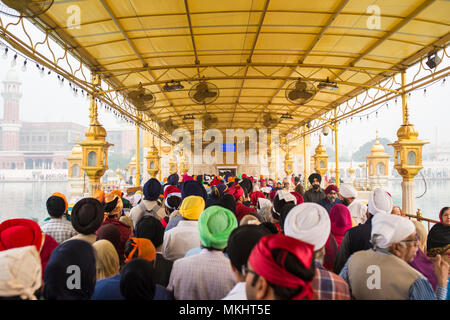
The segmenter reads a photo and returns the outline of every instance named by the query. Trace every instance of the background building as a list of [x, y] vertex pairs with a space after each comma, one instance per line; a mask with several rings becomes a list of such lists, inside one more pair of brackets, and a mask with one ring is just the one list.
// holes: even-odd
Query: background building
[[70, 155], [75, 143], [83, 138], [87, 128], [81, 125], [75, 123], [65, 122], [22, 122], [19, 117], [20, 100], [22, 96], [21, 82], [17, 71], [12, 69], [7, 73], [6, 78], [2, 83], [1, 90], [1, 95], [4, 101], [3, 106], [3, 118], [0, 122], [0, 169], [13, 169], [22, 170], [30, 169], [34, 170], [39, 169], [67, 169], [67, 162], [66, 158]]

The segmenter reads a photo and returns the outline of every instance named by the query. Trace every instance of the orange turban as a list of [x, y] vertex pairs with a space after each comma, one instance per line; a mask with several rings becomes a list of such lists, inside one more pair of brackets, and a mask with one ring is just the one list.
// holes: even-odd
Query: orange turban
[[109, 193], [117, 195], [118, 197], [122, 197], [122, 191], [120, 190], [113, 190]]
[[94, 197], [101, 203], [104, 203], [105, 199], [105, 194], [103, 190], [96, 190]]
[[128, 238], [131, 240], [131, 245], [133, 248], [126, 258], [125, 263], [127, 263], [132, 260], [134, 256], [136, 251], [137, 251], [137, 256], [136, 254], [135, 258], [141, 258], [145, 259], [149, 261], [153, 261], [156, 257], [156, 250], [153, 244], [150, 240], [146, 238], [141, 238], [132, 237]]

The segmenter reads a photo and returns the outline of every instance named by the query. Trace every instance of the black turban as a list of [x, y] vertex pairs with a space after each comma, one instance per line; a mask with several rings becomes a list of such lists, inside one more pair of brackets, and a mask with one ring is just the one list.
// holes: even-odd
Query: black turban
[[242, 188], [246, 190], [248, 194], [252, 193], [253, 189], [253, 185], [250, 179], [246, 178], [242, 178], [244, 179], [238, 184], [240, 184]]
[[320, 174], [316, 173], [314, 173], [310, 175], [308, 179], [311, 185], [312, 184], [313, 184], [314, 179], [318, 179], [319, 183], [321, 183], [321, 179], [322, 179]]
[[138, 238], [145, 238], [151, 240], [156, 249], [163, 243], [164, 235], [164, 228], [162, 224], [159, 220], [152, 216], [147, 215], [142, 217], [136, 224], [135, 235]]
[[61, 197], [55, 196], [50, 196], [46, 202], [47, 210], [50, 216], [57, 218], [61, 217], [64, 214], [65, 210], [65, 201]]
[[76, 231], [82, 234], [87, 235], [95, 233], [102, 223], [104, 219], [104, 208], [98, 200], [94, 198], [83, 198], [76, 203], [73, 208], [71, 214], [71, 221], [72, 225]]
[[121, 272], [120, 287], [121, 294], [128, 300], [153, 300], [156, 289], [155, 275], [152, 262], [142, 258], [136, 258], [125, 264]]
[[218, 205], [225, 208], [230, 210], [231, 211], [235, 214], [236, 214], [236, 201], [233, 195], [229, 194], [230, 193], [225, 193], [220, 199], [217, 205]]
[[265, 227], [256, 225], [243, 225], [233, 230], [230, 235], [228, 241], [227, 249], [227, 253], [233, 266], [241, 273], [242, 266], [246, 266], [248, 258], [253, 248], [260, 239], [265, 236], [271, 234], [269, 230]]

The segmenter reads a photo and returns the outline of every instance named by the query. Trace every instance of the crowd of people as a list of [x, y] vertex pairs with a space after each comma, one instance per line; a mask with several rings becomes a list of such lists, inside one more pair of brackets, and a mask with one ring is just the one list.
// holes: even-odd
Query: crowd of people
[[321, 176], [315, 172], [308, 179], [311, 187], [307, 190], [298, 178], [280, 181], [250, 176], [194, 176], [173, 174], [161, 181], [151, 177], [141, 189], [104, 191], [97, 190], [94, 196], [79, 199], [70, 210], [64, 193], [53, 193], [46, 202], [49, 217], [40, 224], [30, 219], [10, 219], [0, 223], [0, 299], [55, 300], [335, 300], [449, 300], [450, 226], [450, 207], [444, 207], [439, 213], [439, 221], [427, 232], [421, 222], [410, 220], [395, 206], [389, 193], [379, 187], [370, 192], [367, 205], [358, 199], [358, 191], [350, 184], [330, 185], [321, 189]]

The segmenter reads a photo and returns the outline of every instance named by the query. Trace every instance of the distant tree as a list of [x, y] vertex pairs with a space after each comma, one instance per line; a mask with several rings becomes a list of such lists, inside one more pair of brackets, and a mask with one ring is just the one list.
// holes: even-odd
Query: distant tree
[[[362, 161], [366, 161], [366, 156], [370, 154], [370, 151], [372, 147], [375, 143], [376, 139], [374, 139], [362, 145], [352, 156], [352, 160], [364, 162]], [[394, 153], [394, 150], [392, 146], [388, 146], [388, 144], [392, 143], [389, 139], [385, 138], [380, 138], [379, 140], [380, 144], [382, 144], [384, 148], [386, 153], [393, 157]]]

